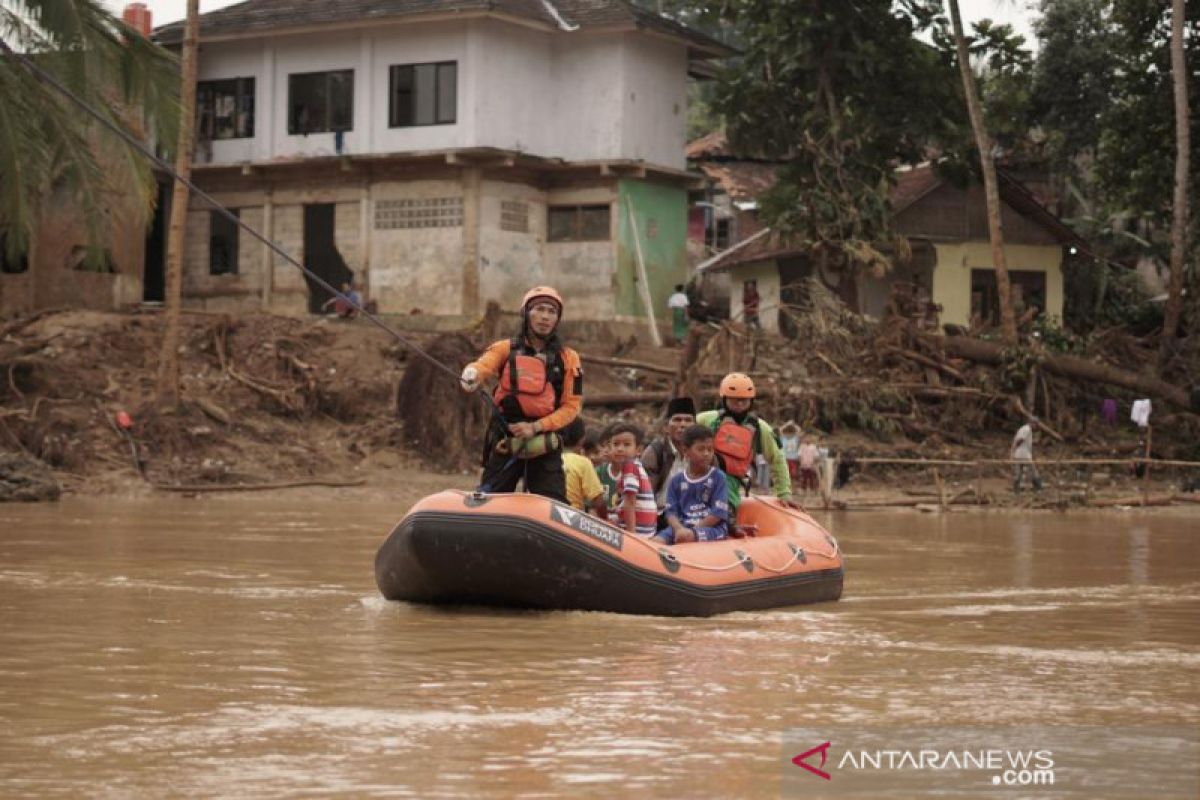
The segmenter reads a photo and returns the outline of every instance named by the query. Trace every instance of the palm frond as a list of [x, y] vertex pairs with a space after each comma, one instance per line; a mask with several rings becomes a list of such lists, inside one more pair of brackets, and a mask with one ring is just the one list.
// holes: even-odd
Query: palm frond
[[133, 197], [148, 212], [156, 196], [151, 164], [140, 153], [97, 123], [75, 103], [85, 103], [104, 120], [147, 142], [173, 142], [179, 117], [177, 60], [171, 54], [132, 31], [95, 0], [0, 0], [0, 37], [59, 81], [75, 97], [71, 98], [33, 76], [23, 65], [11, 59], [0, 62], [0, 92], [5, 99], [0, 114], [0, 226], [11, 232], [6, 241], [10, 249], [27, 249], [41, 206], [54, 194], [68, 200], [87, 230], [89, 252], [100, 252], [106, 241], [106, 209], [113, 205], [114, 195]]

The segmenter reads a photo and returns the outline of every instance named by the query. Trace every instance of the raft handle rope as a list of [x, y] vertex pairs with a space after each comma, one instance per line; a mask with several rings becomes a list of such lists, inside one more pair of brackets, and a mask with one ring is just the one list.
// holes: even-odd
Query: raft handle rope
[[[671, 556], [671, 560], [680, 566], [708, 572], [726, 572], [740, 568], [745, 569], [748, 556], [744, 554], [735, 561], [727, 565], [718, 566], [696, 563], [684, 560], [675, 551], [665, 551]], [[835, 560], [839, 552], [835, 543], [835, 549], [829, 553], [793, 548], [792, 555], [781, 567], [773, 567], [760, 561], [752, 562], [754, 566], [776, 574], [783, 574], [800, 558], [801, 551], [810, 556], [815, 555], [831, 560]], [[649, 538], [631, 534], [623, 530], [624, 538], [628, 540], [636, 541], [642, 546], [653, 550], [660, 559], [667, 558], [663, 553], [661, 542], [656, 542], [653, 537]]]
[[[364, 317], [441, 371], [449, 375], [461, 385], [460, 375], [433, 357], [348, 296], [339, 291], [318, 275], [231, 212], [188, 179], [179, 174], [172, 165], [160, 158], [147, 146], [100, 114], [51, 75], [32, 62], [27, 55], [15, 51], [1, 38], [0, 51], [19, 62], [39, 80], [55, 89], [88, 115], [117, 136], [212, 207], [216, 212], [248, 233], [290, 264], [297, 268], [319, 286], [344, 301]], [[508, 423], [484, 388], [480, 386], [475, 391], [506, 428]]]

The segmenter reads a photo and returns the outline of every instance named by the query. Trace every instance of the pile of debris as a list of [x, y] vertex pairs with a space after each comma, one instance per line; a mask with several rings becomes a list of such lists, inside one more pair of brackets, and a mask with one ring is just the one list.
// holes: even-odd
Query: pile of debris
[[1128, 407], [1135, 397], [1150, 396], [1164, 400], [1156, 417], [1155, 453], [1158, 457], [1196, 459], [1200, 419], [1189, 411], [1189, 394], [1141, 371], [1156, 355], [1149, 344], [1110, 329], [1091, 341], [1092, 350], [1068, 355], [1052, 351], [1032, 336], [1020, 347], [1006, 347], [995, 341], [937, 334], [925, 313], [901, 289], [892, 296], [885, 316], [876, 322], [853, 312], [819, 281], [811, 278], [788, 293], [800, 300], [781, 309], [795, 337], [768, 336], [736, 322], [692, 327], [681, 367], [685, 388], [700, 397], [713, 398], [719, 377], [732, 370], [748, 372], [760, 388], [759, 410], [768, 420], [796, 420], [804, 429], [830, 432], [868, 452], [930, 458], [1004, 454], [1006, 441], [1029, 414], [1036, 414], [1045, 438], [1070, 446], [1072, 453], [1108, 455], [1137, 444], [1132, 426], [1104, 431], [1096, 423], [1103, 398], [1112, 397]]
[[387, 335], [368, 327], [259, 314], [241, 316], [185, 313], [179, 351], [182, 403], [163, 411], [155, 407], [155, 383], [163, 323], [158, 315], [53, 310], [8, 323], [0, 332], [0, 446], [51, 467], [68, 489], [96, 490], [101, 476], [126, 484], [140, 477], [157, 486], [255, 484], [303, 480], [346, 481], [378, 450], [399, 451], [403, 446], [394, 410], [405, 355]]

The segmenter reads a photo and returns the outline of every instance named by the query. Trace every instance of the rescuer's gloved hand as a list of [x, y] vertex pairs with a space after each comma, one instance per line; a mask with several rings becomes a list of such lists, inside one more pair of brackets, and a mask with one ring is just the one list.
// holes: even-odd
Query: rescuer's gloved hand
[[477, 369], [473, 366], [468, 365], [463, 371], [460, 378], [460, 382], [464, 391], [469, 392], [475, 391], [479, 387], [478, 373]]

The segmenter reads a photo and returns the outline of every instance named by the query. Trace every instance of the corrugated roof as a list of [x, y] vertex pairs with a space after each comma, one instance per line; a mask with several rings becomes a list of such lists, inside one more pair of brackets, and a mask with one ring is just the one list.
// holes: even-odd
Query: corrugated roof
[[[534, 21], [556, 28], [559, 24], [541, 0], [333, 0], [248, 0], [200, 16], [200, 39], [242, 35], [324, 24], [448, 14], [504, 14]], [[635, 6], [625, 0], [550, 0], [553, 6], [568, 24], [578, 25], [581, 29], [611, 27], [646, 30], [684, 40], [692, 47], [693, 56], [708, 57], [731, 55], [735, 51], [717, 40], [674, 21]], [[157, 27], [153, 36], [160, 44], [177, 44], [182, 40], [184, 23], [180, 21]]]

